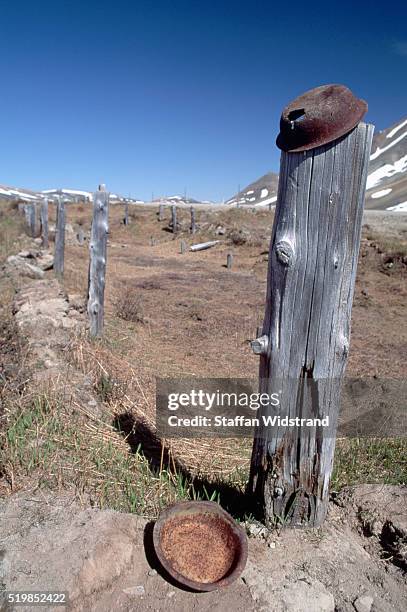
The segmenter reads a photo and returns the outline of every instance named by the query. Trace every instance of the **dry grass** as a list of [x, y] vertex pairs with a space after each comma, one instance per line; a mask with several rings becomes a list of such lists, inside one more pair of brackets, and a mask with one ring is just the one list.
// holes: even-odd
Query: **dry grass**
[[137, 294], [135, 290], [129, 287], [124, 287], [114, 302], [116, 316], [126, 321], [137, 323], [143, 323], [145, 319], [145, 315], [143, 313], [143, 307], [141, 297]]
[[[73, 340], [67, 352], [76, 368], [91, 378], [96, 392], [104, 400], [113, 420], [123, 415], [131, 415], [135, 423], [141, 423], [151, 433], [150, 440], [144, 439], [144, 451], [148, 454], [151, 449], [147, 448], [149, 443], [156, 446], [155, 433], [155, 381], [148, 377], [141, 378], [135, 367], [120, 355], [104, 341], [92, 342], [83, 334]], [[233, 481], [241, 487], [249, 467], [251, 444], [249, 440], [235, 439], [197, 439], [180, 439], [164, 440], [163, 444], [171, 459], [170, 464], [179, 464], [195, 478], [204, 478], [208, 480], [218, 481], [224, 477], [228, 483]]]

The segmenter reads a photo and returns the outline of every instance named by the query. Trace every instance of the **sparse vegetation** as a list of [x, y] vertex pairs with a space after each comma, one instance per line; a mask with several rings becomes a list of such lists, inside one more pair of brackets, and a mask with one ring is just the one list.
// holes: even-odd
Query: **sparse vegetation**
[[137, 323], [143, 323], [145, 319], [143, 312], [142, 300], [135, 290], [129, 287], [125, 287], [120, 293], [115, 302], [115, 311], [117, 316], [126, 321]]
[[0, 443], [1, 452], [0, 473], [12, 491], [18, 490], [25, 478], [29, 478], [33, 487], [44, 487], [51, 490], [72, 489], [76, 495], [83, 496], [93, 505], [101, 508], [107, 507], [126, 512], [134, 512], [151, 517], [157, 515], [161, 507], [178, 500], [189, 499], [219, 499], [219, 492], [214, 488], [207, 488], [170, 466], [154, 469], [142, 452], [141, 444], [130, 453], [125, 440], [116, 436], [113, 426], [84, 423], [83, 417], [74, 411], [70, 405], [52, 395], [41, 394], [22, 399], [12, 412], [8, 412], [5, 427], [1, 432]]
[[334, 469], [332, 480], [332, 488], [339, 491], [343, 486], [364, 483], [407, 484], [407, 438], [392, 439], [387, 438], [381, 439], [359, 438], [337, 440]]

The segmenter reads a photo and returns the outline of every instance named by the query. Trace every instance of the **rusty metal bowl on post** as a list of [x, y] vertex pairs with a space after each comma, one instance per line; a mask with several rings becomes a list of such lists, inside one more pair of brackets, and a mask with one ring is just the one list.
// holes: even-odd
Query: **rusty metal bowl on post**
[[280, 121], [280, 131], [276, 143], [279, 148], [287, 152], [301, 152], [327, 144], [339, 138], [352, 131], [361, 120], [369, 108], [364, 100], [357, 99], [346, 86], [335, 84], [331, 84], [315, 88], [304, 93], [285, 107], [282, 113]]
[[225, 587], [238, 578], [246, 565], [248, 550], [247, 535], [228, 513], [223, 510], [217, 503], [205, 501], [203, 502], [181, 502], [167, 508], [160, 515], [154, 526], [153, 533], [153, 542], [157, 557], [168, 574], [180, 584], [196, 591], [211, 591]]

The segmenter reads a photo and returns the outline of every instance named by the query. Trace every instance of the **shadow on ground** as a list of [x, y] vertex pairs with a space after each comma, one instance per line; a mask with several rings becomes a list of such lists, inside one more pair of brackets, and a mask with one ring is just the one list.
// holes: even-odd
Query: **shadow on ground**
[[249, 496], [243, 493], [238, 489], [226, 483], [217, 481], [213, 482], [207, 479], [196, 477], [176, 458], [156, 435], [144, 424], [138, 420], [130, 413], [126, 412], [119, 415], [113, 420], [113, 425], [130, 446], [131, 452], [136, 453], [142, 453], [147, 460], [151, 470], [156, 473], [162, 468], [182, 476], [185, 481], [192, 482], [197, 498], [203, 500], [210, 499], [218, 494], [220, 505], [236, 519], [244, 520], [248, 513], [253, 512]]

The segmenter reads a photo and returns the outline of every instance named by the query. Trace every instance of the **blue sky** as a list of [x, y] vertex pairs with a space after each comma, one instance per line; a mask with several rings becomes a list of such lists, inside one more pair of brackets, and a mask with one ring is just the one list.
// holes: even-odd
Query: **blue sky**
[[144, 198], [185, 192], [199, 198], [219, 201], [271, 169], [278, 172], [279, 152], [275, 144], [281, 110], [291, 100], [311, 87], [334, 82], [345, 84], [370, 104], [367, 119], [382, 130], [407, 114], [407, 3], [343, 2], [306, 2], [169, 0], [53, 2], [0, 2], [1, 28], [0, 44], [1, 120], [0, 183], [34, 188], [69, 187], [92, 189], [104, 181], [109, 190]]

